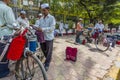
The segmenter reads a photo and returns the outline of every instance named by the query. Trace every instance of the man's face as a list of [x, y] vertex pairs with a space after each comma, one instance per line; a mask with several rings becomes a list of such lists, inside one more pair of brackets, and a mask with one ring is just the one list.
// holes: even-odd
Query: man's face
[[9, 4], [11, 1], [12, 0], [2, 0], [7, 4]]
[[39, 20], [42, 16], [38, 16]]
[[101, 20], [99, 23], [100, 24], [102, 24]]
[[49, 9], [42, 9], [42, 14], [44, 15], [48, 15], [49, 11]]
[[25, 19], [26, 17], [26, 15], [25, 14], [21, 14], [21, 18]]
[[79, 22], [82, 22], [82, 20], [79, 20]]

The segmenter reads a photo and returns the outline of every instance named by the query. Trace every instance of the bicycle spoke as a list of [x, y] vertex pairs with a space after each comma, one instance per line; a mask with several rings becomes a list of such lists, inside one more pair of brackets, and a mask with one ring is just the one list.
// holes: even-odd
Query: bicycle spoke
[[96, 39], [96, 43], [94, 44], [96, 44], [96, 48], [101, 51], [105, 51], [108, 50], [109, 46], [109, 43], [107, 39], [102, 37], [98, 37], [100, 38]]

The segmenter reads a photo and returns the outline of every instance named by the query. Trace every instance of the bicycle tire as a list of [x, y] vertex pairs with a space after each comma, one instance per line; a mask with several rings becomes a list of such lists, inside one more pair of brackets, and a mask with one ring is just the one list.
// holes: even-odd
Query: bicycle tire
[[[16, 80], [44, 80], [48, 80], [47, 77], [47, 76], [46, 72], [42, 63], [37, 57], [35, 54], [30, 54], [32, 55], [28, 55], [27, 57], [22, 57], [21, 59], [17, 61], [15, 68], [15, 74]], [[39, 77], [40, 77], [41, 74], [42, 78], [42, 79], [41, 78], [37, 78], [36, 79], [35, 73], [38, 75], [39, 74], [35, 72], [34, 71], [35, 68], [36, 69], [40, 69], [40, 72]], [[36, 65], [30, 65], [28, 64], [29, 60], [33, 60], [32, 59], [36, 62], [34, 63], [37, 64], [37, 67], [35, 67], [34, 66]], [[26, 64], [22, 64], [26, 61], [24, 60], [27, 60], [27, 66]], [[25, 72], [24, 65], [26, 67], [26, 71]], [[32, 68], [31, 70], [30, 68], [34, 67], [34, 68], [33, 70]], [[25, 75], [28, 74], [29, 71], [29, 75]], [[30, 59], [27, 58], [31, 57], [30, 58]], [[34, 76], [35, 78], [35, 79], [33, 78]], [[38, 72], [39, 70], [36, 71]], [[31, 61], [30, 63], [32, 63]]]
[[97, 44], [100, 42], [101, 42], [99, 38], [98, 37], [95, 41], [95, 45], [97, 49], [98, 50], [102, 52], [104, 52], [108, 50], [110, 46], [110, 44], [107, 39], [105, 40], [107, 40], [106, 45], [105, 47], [104, 44], [104, 43], [100, 46], [104, 48], [99, 48], [101, 47]]

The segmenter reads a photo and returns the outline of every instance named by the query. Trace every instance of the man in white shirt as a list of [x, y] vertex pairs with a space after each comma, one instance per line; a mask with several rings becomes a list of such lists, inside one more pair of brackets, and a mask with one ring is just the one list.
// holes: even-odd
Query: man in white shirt
[[37, 19], [35, 23], [35, 25], [39, 25], [39, 21], [42, 16], [41, 12], [39, 15], [38, 13]]
[[[5, 35], [11, 35], [12, 34], [14, 29], [15, 29], [15, 26], [13, 24], [17, 23], [16, 22], [12, 8], [7, 5], [8, 3], [9, 5], [10, 0], [0, 0], [0, 38]], [[0, 78], [4, 77], [8, 75], [10, 71], [9, 72], [8, 63], [7, 64], [6, 59], [4, 59], [3, 62], [0, 63]], [[0, 45], [0, 47], [2, 51], [2, 47]], [[1, 52], [0, 54], [1, 56]]]
[[14, 23], [16, 22], [15, 19], [13, 11], [11, 7], [7, 6], [8, 3], [9, 5], [10, 0], [0, 0], [0, 38], [5, 35], [11, 35], [13, 32], [13, 27], [14, 29], [13, 24]]
[[66, 35], [68, 35], [69, 26], [68, 23], [65, 23], [64, 27], [66, 32]]
[[42, 50], [46, 58], [44, 65], [44, 66], [46, 70], [47, 71], [49, 67], [51, 60], [52, 56], [53, 46], [54, 32], [56, 22], [54, 16], [53, 17], [50, 13], [49, 15], [49, 11], [50, 9], [49, 4], [45, 3], [41, 5], [42, 15], [43, 13], [43, 15], [39, 21], [39, 24], [37, 30], [38, 30], [44, 33], [44, 37], [45, 41], [44, 43], [40, 43], [41, 47]]
[[59, 24], [59, 30], [62, 37], [63, 35], [63, 31], [64, 27], [63, 29], [64, 25], [64, 24], [65, 23], [61, 22]]
[[23, 27], [24, 28], [25, 28], [30, 26], [29, 21], [26, 17], [26, 12], [25, 11], [21, 11], [20, 14], [20, 18], [19, 16], [17, 20], [19, 24], [19, 25]]
[[95, 25], [95, 29], [98, 29], [101, 33], [104, 29], [104, 25], [101, 20]]
[[[36, 30], [35, 33], [37, 35], [37, 39], [39, 43], [44, 43], [45, 42], [44, 37], [44, 33], [42, 31]], [[39, 23], [42, 16], [43, 16], [40, 12], [40, 14], [38, 14], [38, 17], [35, 23], [34, 27], [37, 27], [35, 28], [39, 27]]]

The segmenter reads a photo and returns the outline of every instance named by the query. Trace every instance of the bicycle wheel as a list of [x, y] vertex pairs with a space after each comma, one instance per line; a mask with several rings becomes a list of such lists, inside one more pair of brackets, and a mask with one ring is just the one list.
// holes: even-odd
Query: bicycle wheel
[[100, 37], [96, 39], [95, 42], [96, 47], [98, 50], [103, 52], [108, 50], [110, 45], [107, 39], [102, 37]]
[[37, 57], [35, 54], [30, 54], [32, 55], [28, 55], [25, 59], [25, 57], [23, 57], [18, 61], [17, 61], [15, 69], [15, 74], [16, 80], [48, 80], [47, 77], [46, 72], [41, 62]]

